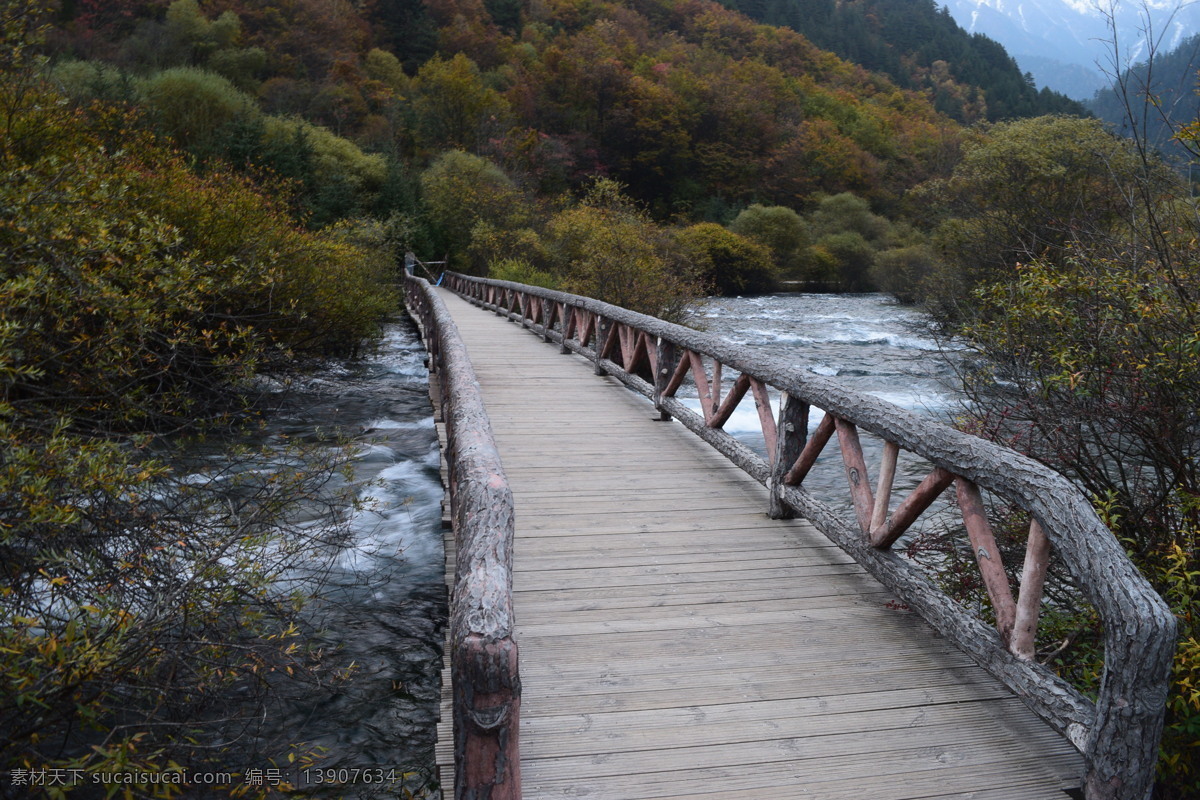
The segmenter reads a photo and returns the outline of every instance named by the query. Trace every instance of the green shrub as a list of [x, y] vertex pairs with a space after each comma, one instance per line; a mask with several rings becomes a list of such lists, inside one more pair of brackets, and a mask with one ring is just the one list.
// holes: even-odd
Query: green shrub
[[1200, 796], [1200, 532], [1191, 530], [1182, 532], [1179, 543], [1173, 543], [1152, 564], [1143, 561], [1142, 568], [1152, 582], [1159, 587], [1178, 620], [1179, 631], [1159, 764], [1160, 782], [1164, 795], [1168, 792], [1179, 798]]
[[677, 231], [674, 238], [683, 255], [694, 264], [702, 281], [720, 295], [755, 294], [770, 292], [776, 287], [777, 277], [769, 248], [733, 232], [715, 223], [701, 223]]
[[879, 290], [892, 294], [903, 303], [916, 303], [923, 295], [922, 286], [936, 268], [936, 258], [928, 246], [914, 245], [885, 250], [876, 254], [873, 263], [868, 270], [868, 281]]
[[538, 269], [525, 260], [509, 258], [492, 262], [489, 275], [490, 278], [557, 290], [560, 289], [560, 279], [549, 273]]
[[241, 22], [236, 14], [227, 10], [214, 20], [208, 21], [196, 0], [173, 0], [166, 10], [164, 31], [168, 52], [163, 55], [177, 63], [201, 63], [216, 50], [231, 48], [241, 37]]
[[508, 102], [495, 90], [486, 86], [477, 65], [461, 51], [448, 60], [437, 54], [422, 66], [416, 77], [417, 96], [414, 103], [418, 116], [423, 141], [428, 148], [459, 148], [472, 151], [483, 140], [486, 128], [508, 114]]
[[792, 209], [780, 206], [765, 206], [754, 204], [740, 213], [729, 226], [730, 230], [770, 248], [776, 268], [781, 275], [795, 277], [794, 273], [800, 268], [801, 252], [808, 246], [810, 237], [807, 225], [801, 217]]
[[260, 78], [266, 69], [268, 61], [267, 53], [260, 47], [230, 48], [218, 50], [209, 56], [206, 63], [208, 69], [224, 77], [240, 90], [249, 92], [256, 90]]
[[809, 217], [809, 224], [815, 237], [851, 232], [857, 234], [869, 243], [875, 246], [882, 244], [890, 233], [891, 223], [886, 219], [873, 213], [868, 201], [849, 192], [823, 197], [817, 207]]
[[[391, 261], [370, 232], [347, 225], [309, 233], [245, 177], [214, 167], [198, 176], [186, 159], [137, 129], [132, 118], [99, 107], [75, 112], [60, 96], [22, 73], [0, 83], [0, 319], [0, 620], [0, 719], [0, 763], [5, 768], [157, 773], [254, 766], [237, 730], [262, 716], [261, 697], [271, 686], [309, 674], [315, 663], [298, 638], [298, 602], [278, 581], [317, 550], [316, 534], [336, 536], [339, 528], [291, 524], [296, 510], [331, 501], [326, 484], [343, 455], [333, 448], [322, 461], [279, 452], [264, 460], [248, 451], [209, 481], [174, 474], [159, 457], [173, 452], [155, 432], [200, 434], [245, 417], [245, 393], [258, 368], [290, 369], [293, 353], [348, 352], [377, 333], [378, 317], [393, 304], [384, 282]], [[148, 781], [125, 787], [131, 796], [172, 797], [182, 788]], [[271, 742], [279, 760], [308, 753]]]
[[1145, 158], [1137, 143], [1112, 133], [1101, 120], [1058, 116], [1046, 116], [998, 124], [965, 142], [962, 156], [949, 178], [931, 181], [915, 189], [911, 199], [922, 204], [931, 220], [939, 223], [933, 235], [936, 248], [955, 273], [952, 281], [939, 280], [928, 283], [932, 309], [947, 320], [971, 316], [971, 291], [982, 284], [1014, 280], [1017, 265], [1039, 259], [1063, 268], [1080, 245], [1094, 253], [1108, 246], [1119, 252], [1129, 241], [1155, 241], [1156, 234], [1134, 228], [1155, 219], [1137, 220], [1154, 204], [1176, 192], [1174, 177], [1164, 165]]
[[562, 211], [553, 216], [547, 226], [547, 238], [555, 272], [564, 275], [564, 287], [567, 291], [592, 297], [637, 311], [675, 321], [683, 319], [689, 304], [701, 294], [700, 285], [690, 268], [676, 258], [672, 237], [624, 195], [621, 185], [608, 179], [599, 179], [579, 206]]
[[343, 217], [356, 215], [377, 205], [382, 191], [389, 182], [389, 164], [382, 155], [365, 153], [358, 146], [326, 129], [298, 119], [269, 116], [263, 120], [260, 160], [284, 177], [299, 180], [305, 188], [307, 205], [313, 216], [312, 227], [320, 227]]
[[88, 102], [95, 100], [117, 103], [122, 102], [132, 102], [136, 96], [135, 82], [130, 75], [115, 67], [101, 62], [71, 60], [55, 65], [50, 74], [51, 80], [69, 97], [79, 102]]
[[367, 53], [364, 59], [364, 69], [368, 77], [383, 84], [394, 92], [400, 95], [406, 95], [411, 89], [411, 80], [404, 71], [403, 66], [397, 57], [390, 52], [378, 48], [374, 48]]
[[542, 273], [549, 262], [545, 244], [537, 232], [530, 228], [517, 228], [513, 229], [499, 228], [489, 222], [481, 220], [471, 229], [467, 258], [473, 274], [491, 274], [497, 262], [505, 260], [524, 261]]
[[523, 227], [528, 215], [523, 198], [514, 183], [498, 166], [483, 158], [460, 151], [450, 151], [439, 156], [420, 178], [424, 202], [427, 207], [440, 251], [449, 254], [452, 269], [467, 269], [471, 263], [465, 257], [471, 246], [473, 233], [479, 223], [486, 223], [492, 231]]
[[836, 268], [836, 278], [839, 288], [843, 291], [870, 291], [873, 287], [870, 280], [870, 274], [875, 262], [876, 254], [874, 248], [856, 231], [846, 231], [825, 235], [818, 240], [817, 247], [831, 258]]
[[203, 157], [214, 155], [219, 137], [224, 128], [237, 120], [254, 118], [260, 115], [256, 101], [250, 96], [236, 88], [229, 80], [213, 72], [193, 67], [176, 67], [158, 73], [144, 80], [140, 88], [140, 96], [154, 122], [160, 130], [173, 138], [181, 147], [192, 151]]

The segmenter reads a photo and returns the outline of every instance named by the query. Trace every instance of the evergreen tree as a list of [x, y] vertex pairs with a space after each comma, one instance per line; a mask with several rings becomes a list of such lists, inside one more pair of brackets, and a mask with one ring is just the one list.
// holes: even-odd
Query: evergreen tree
[[437, 28], [421, 0], [377, 0], [368, 6], [368, 17], [381, 41], [397, 54], [409, 74], [414, 74], [419, 67], [437, 52], [438, 40]]

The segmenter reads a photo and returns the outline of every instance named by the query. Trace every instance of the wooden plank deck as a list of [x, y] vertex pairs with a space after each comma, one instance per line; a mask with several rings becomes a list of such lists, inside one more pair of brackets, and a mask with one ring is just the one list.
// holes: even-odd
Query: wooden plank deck
[[[522, 328], [442, 291], [471, 355], [516, 503], [515, 607], [523, 689], [521, 743], [524, 798], [600, 798], [604, 800], [770, 798], [961, 798], [1066, 799], [1084, 771], [1080, 755], [1000, 685], [903, 607], [846, 555], [804, 521], [771, 521], [764, 489], [676, 422], [659, 422], [651, 405], [613, 379], [594, 376], [590, 362], [559, 352]], [[449, 712], [444, 709], [439, 756], [446, 788], [451, 782]]]

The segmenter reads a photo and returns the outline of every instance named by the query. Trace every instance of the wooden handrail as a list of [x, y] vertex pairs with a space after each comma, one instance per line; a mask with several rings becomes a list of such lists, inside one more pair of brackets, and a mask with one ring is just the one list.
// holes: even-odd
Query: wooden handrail
[[[524, 285], [447, 273], [447, 287], [474, 303], [512, 318], [549, 340], [594, 362], [596, 374], [610, 374], [653, 401], [663, 418], [674, 417], [770, 489], [771, 516], [803, 515], [947, 638], [1003, 682], [1083, 753], [1087, 766], [1083, 789], [1090, 800], [1145, 800], [1152, 788], [1175, 640], [1176, 620], [1075, 485], [1049, 468], [1014, 451], [929, 420], [806, 371], [768, 353], [589, 298]], [[1032, 659], [1032, 637], [1050, 543], [1103, 622], [1106, 664], [1095, 703]], [[972, 548], [996, 604], [1000, 631], [965, 610], [889, 547], [952, 482], [972, 532]], [[977, 507], [980, 487], [1029, 512], [1033, 520], [1019, 599], [1014, 602], [986, 523]], [[886, 472], [901, 449], [933, 463], [935, 471], [889, 516], [890, 483], [874, 496], [858, 442], [860, 429], [884, 440]], [[852, 525], [802, 487], [802, 479], [835, 431], [839, 438], [857, 518]], [[762, 458], [720, 428], [748, 389], [759, 408], [768, 457]], [[701, 414], [697, 414], [673, 396], [690, 372], [700, 393]], [[722, 366], [742, 374], [734, 394], [722, 404], [718, 384]], [[807, 441], [807, 420], [811, 406], [826, 412], [813, 440]], [[771, 417], [767, 386], [781, 394], [779, 419]], [[711, 379], [703, 361], [712, 360]]]
[[473, 369], [457, 328], [441, 300], [426, 280], [410, 275], [405, 278], [405, 300], [409, 313], [420, 326], [430, 357], [430, 371], [437, 374], [440, 388], [439, 400], [446, 431], [451, 515], [455, 541], [455, 579], [450, 601], [449, 639], [453, 693], [455, 777], [456, 800], [521, 800], [519, 733], [521, 694], [517, 643], [513, 635], [512, 556], [514, 533], [514, 505]]

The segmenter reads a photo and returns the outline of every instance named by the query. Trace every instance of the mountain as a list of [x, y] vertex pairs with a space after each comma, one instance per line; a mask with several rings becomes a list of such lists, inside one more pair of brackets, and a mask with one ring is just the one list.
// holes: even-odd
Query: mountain
[[[1150, 0], [1140, 3], [1105, 0], [946, 0], [947, 11], [965, 30], [986, 35], [1002, 44], [1022, 68], [1033, 74], [1036, 83], [1081, 100], [1108, 86], [1114, 73], [1148, 57], [1151, 52], [1164, 52], [1175, 48], [1190, 35], [1200, 30], [1200, 4], [1184, 5], [1173, 0]], [[1118, 49], [1114, 54], [1114, 32]]]
[[881, 210], [898, 207], [908, 188], [944, 173], [959, 145], [962, 130], [936, 107], [978, 90], [939, 73], [945, 97], [904, 87], [817, 47], [797, 31], [760, 24], [708, 0], [559, 0], [553, 4], [493, 0], [206, 0], [80, 0], [56, 37], [56, 77], [76, 98], [106, 97], [147, 106], [146, 120], [196, 156], [264, 168], [297, 182], [313, 220], [321, 224], [341, 216], [416, 211], [420, 188], [415, 178], [447, 149], [487, 157], [543, 198], [558, 198], [587, 186], [594, 175], [614, 178], [659, 218], [720, 219], [752, 203], [805, 208], [819, 195], [853, 192]]
[[981, 119], [999, 120], [1055, 113], [1082, 114], [1084, 110], [1068, 97], [1049, 90], [1039, 91], [1001, 45], [989, 37], [968, 32], [935, 0], [722, 0], [725, 4], [756, 20], [797, 30], [818, 46], [873, 71], [882, 72], [904, 88], [920, 90], [932, 97], [938, 110], [965, 124]]
[[[1200, 119], [1200, 99], [1196, 94], [1197, 72], [1200, 68], [1200, 33], [1187, 39], [1172, 51], [1156, 53], [1152, 61], [1141, 62], [1123, 72], [1122, 80], [1127, 96], [1137, 111], [1133, 120], [1129, 119], [1123, 95], [1110, 87], [1098, 92], [1088, 105], [1096, 116], [1112, 124], [1116, 130], [1126, 135], [1137, 134], [1152, 147], [1180, 164], [1186, 165], [1194, 161], [1190, 151], [1173, 140], [1177, 130]], [[1142, 100], [1148, 94], [1154, 97], [1154, 103], [1143, 105]]]

